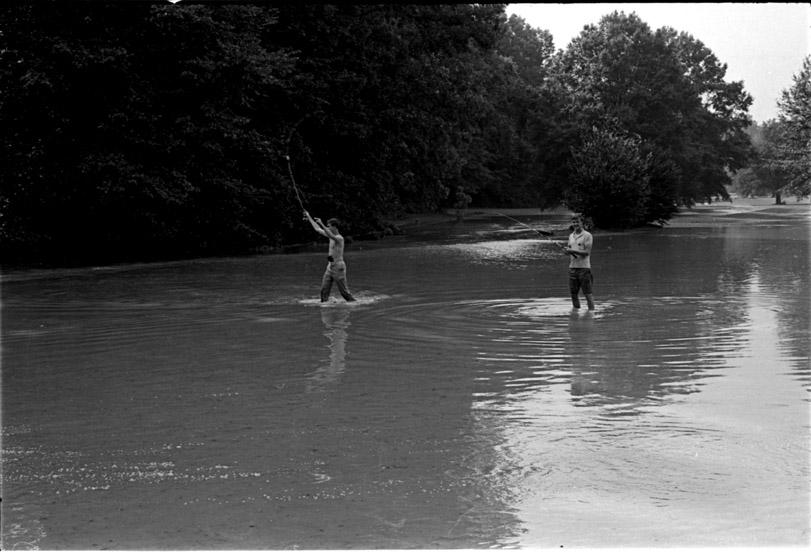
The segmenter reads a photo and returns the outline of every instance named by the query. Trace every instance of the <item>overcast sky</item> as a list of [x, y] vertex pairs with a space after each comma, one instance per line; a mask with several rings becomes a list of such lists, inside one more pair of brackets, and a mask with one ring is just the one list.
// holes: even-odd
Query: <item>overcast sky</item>
[[533, 27], [549, 30], [553, 35], [556, 48], [565, 48], [571, 39], [578, 35], [585, 25], [598, 23], [601, 17], [613, 11], [634, 12], [654, 30], [666, 26], [688, 33], [708, 46], [720, 61], [728, 65], [726, 81], [743, 81], [745, 89], [754, 99], [749, 111], [755, 121], [762, 122], [777, 116], [778, 110], [776, 103], [782, 90], [793, 86], [793, 75], [799, 74], [803, 59], [811, 53], [811, 8], [809, 4], [791, 3], [651, 3], [632, 4], [593, 3], [589, 4], [508, 4], [507, 15], [515, 13]]

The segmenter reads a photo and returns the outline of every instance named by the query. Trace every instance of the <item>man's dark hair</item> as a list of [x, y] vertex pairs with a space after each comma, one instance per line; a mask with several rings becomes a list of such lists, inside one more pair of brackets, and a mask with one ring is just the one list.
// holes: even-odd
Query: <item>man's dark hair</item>
[[327, 225], [330, 226], [330, 225], [334, 226], [338, 229], [340, 227], [340, 223], [339, 219], [335, 218], [331, 218], [327, 220]]

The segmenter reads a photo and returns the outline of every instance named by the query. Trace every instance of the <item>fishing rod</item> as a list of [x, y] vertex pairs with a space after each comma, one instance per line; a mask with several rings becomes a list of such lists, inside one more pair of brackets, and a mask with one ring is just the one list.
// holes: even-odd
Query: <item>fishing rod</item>
[[286, 141], [285, 158], [289, 175], [296, 198], [303, 212], [306, 211], [301, 196], [301, 194], [295, 180], [292, 167], [289, 148], [292, 137], [300, 124], [309, 114], [303, 117], [296, 122], [291, 129]]
[[496, 212], [495, 214], [502, 216], [511, 220], [545, 237], [552, 233], [545, 233], [535, 228], [530, 226], [519, 220], [502, 213]]
[[549, 232], [545, 233], [514, 218], [500, 212], [496, 212], [495, 214], [502, 216], [515, 222], [535, 232], [546, 239], [548, 241], [555, 244], [564, 249], [566, 249], [564, 245], [558, 242], [553, 240], [549, 237], [553, 233]]

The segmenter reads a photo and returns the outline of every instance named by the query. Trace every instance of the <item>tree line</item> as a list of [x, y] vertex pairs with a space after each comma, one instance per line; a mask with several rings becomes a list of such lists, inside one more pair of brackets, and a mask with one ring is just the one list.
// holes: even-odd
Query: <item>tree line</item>
[[592, 218], [597, 226], [624, 228], [669, 219], [680, 206], [727, 196], [726, 187], [754, 154], [749, 135], [751, 98], [740, 83], [725, 81], [726, 66], [698, 39], [670, 28], [652, 29], [635, 14], [611, 13], [589, 26], [565, 48], [555, 50], [551, 34], [505, 12], [505, 4], [169, 4], [55, 1], [11, 4], [0, 8], [0, 108], [5, 159], [0, 200], [0, 251], [6, 261], [79, 263], [257, 252], [312, 239], [311, 228], [303, 223], [296, 190], [311, 213], [341, 218], [350, 237], [373, 237], [392, 232], [391, 221], [406, 213], [443, 210], [463, 202], [474, 207], [567, 206]]
[[778, 117], [760, 124], [753, 124], [747, 131], [755, 151], [748, 166], [736, 172], [733, 176], [732, 188], [744, 196], [771, 195], [777, 204], [783, 203], [784, 196], [793, 195], [798, 201], [811, 195], [811, 55], [804, 59], [802, 68], [794, 77], [792, 86], [782, 92], [778, 105], [779, 109]]

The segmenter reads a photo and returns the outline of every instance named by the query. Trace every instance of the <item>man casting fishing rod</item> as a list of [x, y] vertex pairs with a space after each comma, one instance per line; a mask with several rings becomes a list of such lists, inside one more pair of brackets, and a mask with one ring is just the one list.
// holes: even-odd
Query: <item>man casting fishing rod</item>
[[313, 219], [305, 209], [303, 214], [313, 227], [317, 233], [329, 238], [328, 263], [322, 279], [320, 294], [321, 302], [326, 302], [329, 298], [333, 281], [335, 282], [341, 295], [348, 303], [356, 300], [348, 289], [346, 274], [346, 264], [343, 257], [345, 241], [338, 229], [339, 221], [334, 218], [329, 218], [326, 225], [318, 218]]

